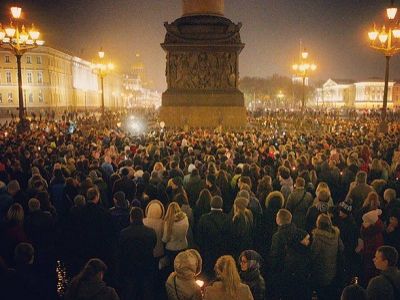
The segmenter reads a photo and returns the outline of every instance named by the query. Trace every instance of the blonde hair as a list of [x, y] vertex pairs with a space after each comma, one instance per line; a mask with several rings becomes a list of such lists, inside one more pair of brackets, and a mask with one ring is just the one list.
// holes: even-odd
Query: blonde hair
[[371, 210], [378, 209], [380, 205], [379, 195], [374, 191], [370, 191], [366, 199], [364, 201], [362, 207], [366, 207], [370, 209]]
[[153, 171], [159, 172], [162, 171], [164, 171], [164, 167], [162, 162], [157, 162], [154, 164]]
[[7, 221], [10, 222], [14, 222], [14, 223], [22, 225], [24, 221], [24, 211], [21, 205], [17, 203], [15, 203], [11, 205], [11, 206], [8, 210], [6, 217]]
[[172, 231], [172, 228], [176, 218], [176, 215], [181, 212], [182, 212], [180, 207], [178, 203], [174, 202], [173, 202], [169, 204], [167, 211], [165, 215], [164, 221], [167, 227], [166, 230], [166, 238], [169, 239], [171, 235]]
[[229, 296], [234, 297], [237, 293], [237, 291], [241, 283], [240, 277], [238, 273], [235, 261], [232, 256], [226, 255], [218, 258], [214, 268], [217, 277], [221, 280], [223, 287], [225, 291]]

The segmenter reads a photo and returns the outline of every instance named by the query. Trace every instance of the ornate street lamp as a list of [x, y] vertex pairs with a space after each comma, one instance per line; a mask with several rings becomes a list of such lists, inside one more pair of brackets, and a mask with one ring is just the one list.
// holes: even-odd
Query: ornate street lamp
[[104, 63], [105, 52], [101, 48], [99, 52], [98, 51], [99, 62], [97, 63], [93, 63], [92, 66], [92, 71], [99, 75], [101, 82], [101, 110], [103, 116], [104, 114], [104, 109], [105, 111], [104, 102], [104, 77], [105, 77], [114, 69], [114, 65], [112, 63], [108, 63], [108, 64]]
[[307, 78], [309, 78], [311, 72], [315, 71], [317, 68], [316, 64], [312, 63], [310, 63], [308, 58], [309, 54], [307, 50], [305, 48], [302, 50], [300, 50], [299, 60], [292, 65], [292, 68], [295, 74], [295, 76], [300, 77], [302, 80], [302, 96], [301, 111], [304, 112], [305, 106], [305, 83]]
[[386, 133], [388, 129], [387, 120], [387, 104], [388, 92], [389, 72], [390, 58], [400, 52], [400, 31], [399, 22], [400, 20], [396, 20], [397, 9], [394, 5], [394, 0], [391, 0], [391, 4], [389, 8], [386, 9], [386, 17], [385, 21], [380, 30], [377, 29], [375, 23], [372, 30], [368, 32], [368, 36], [370, 41], [370, 47], [384, 54], [386, 61], [385, 76], [385, 80], [383, 100], [383, 105], [381, 117], [381, 122], [379, 126], [379, 132]]
[[40, 33], [33, 24], [29, 30], [25, 26], [20, 20], [22, 12], [21, 7], [11, 7], [10, 11], [12, 18], [10, 24], [4, 27], [0, 23], [0, 48], [6, 49], [15, 56], [17, 61], [18, 83], [19, 107], [19, 115], [20, 123], [24, 128], [25, 120], [25, 111], [23, 95], [22, 83], [21, 60], [22, 56], [28, 51], [37, 47], [44, 45], [44, 41], [39, 39]]

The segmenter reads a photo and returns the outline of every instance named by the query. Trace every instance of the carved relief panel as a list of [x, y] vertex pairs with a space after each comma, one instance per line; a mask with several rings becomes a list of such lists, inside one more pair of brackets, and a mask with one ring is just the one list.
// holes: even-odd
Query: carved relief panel
[[174, 89], [223, 89], [236, 88], [237, 66], [237, 54], [234, 52], [171, 52], [167, 54], [167, 61], [166, 74], [168, 87]]

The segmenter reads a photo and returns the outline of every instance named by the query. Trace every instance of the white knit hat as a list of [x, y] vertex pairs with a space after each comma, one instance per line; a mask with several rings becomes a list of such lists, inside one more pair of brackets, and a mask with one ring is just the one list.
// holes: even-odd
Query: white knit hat
[[362, 218], [363, 222], [366, 223], [373, 225], [374, 224], [378, 221], [378, 215], [379, 217], [382, 213], [382, 210], [378, 209], [377, 209], [370, 211], [364, 214]]

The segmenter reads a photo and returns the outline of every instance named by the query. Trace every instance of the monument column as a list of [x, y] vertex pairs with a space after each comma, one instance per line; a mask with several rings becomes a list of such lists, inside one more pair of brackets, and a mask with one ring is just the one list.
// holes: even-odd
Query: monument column
[[216, 127], [221, 125], [225, 127], [244, 127], [246, 123], [246, 113], [243, 93], [238, 89], [239, 67], [238, 69], [239, 55], [244, 46], [240, 37], [241, 24], [235, 24], [224, 16], [224, 0], [183, 0], [182, 5], [183, 16], [170, 23], [165, 23], [166, 32], [165, 41], [161, 45], [166, 53], [166, 79], [168, 87], [162, 96], [162, 106], [160, 110], [160, 120], [173, 127], [182, 127], [186, 125], [192, 127]]

